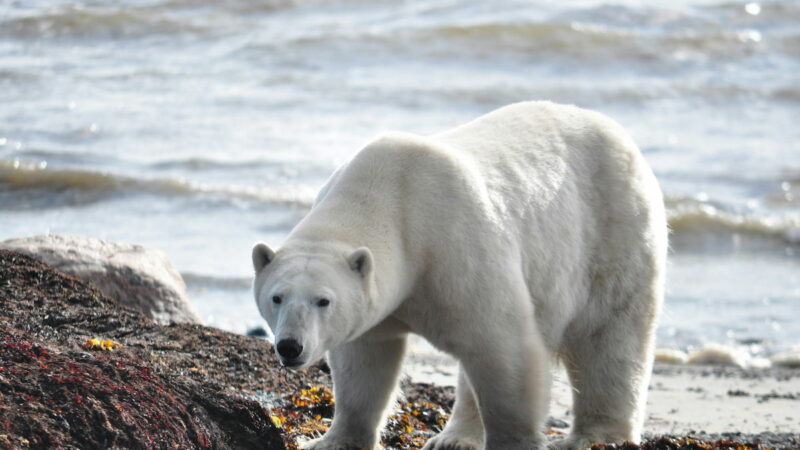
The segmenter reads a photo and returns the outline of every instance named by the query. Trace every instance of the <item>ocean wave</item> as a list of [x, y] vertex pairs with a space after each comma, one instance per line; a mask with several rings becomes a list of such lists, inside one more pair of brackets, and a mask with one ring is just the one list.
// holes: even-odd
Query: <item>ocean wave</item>
[[673, 234], [673, 243], [681, 244], [681, 239], [689, 238], [693, 235], [713, 235], [724, 238], [736, 235], [769, 240], [778, 245], [800, 246], [800, 213], [792, 213], [777, 215], [752, 214], [729, 211], [708, 201], [702, 201], [691, 198], [681, 197], [668, 197], [666, 201], [668, 221]]
[[493, 107], [499, 104], [509, 104], [524, 99], [546, 99], [557, 102], [570, 103], [579, 98], [585, 105], [601, 105], [611, 102], [615, 104], [638, 105], [670, 99], [680, 100], [685, 98], [702, 99], [710, 103], [727, 105], [733, 102], [749, 102], [760, 100], [790, 104], [800, 103], [800, 87], [788, 86], [765, 87], [738, 83], [723, 84], [710, 86], [678, 81], [674, 82], [663, 82], [641, 83], [634, 85], [618, 84], [591, 85], [566, 84], [557, 82], [532, 85], [505, 83], [495, 85], [455, 86], [451, 83], [447, 84], [432, 84], [428, 86], [404, 86], [400, 88], [366, 85], [354, 95], [396, 102], [401, 88], [405, 98], [414, 99], [418, 102], [424, 99], [428, 102], [439, 101], [449, 105], [466, 103], [489, 107]]
[[188, 289], [208, 289], [231, 290], [250, 289], [252, 286], [252, 278], [246, 277], [221, 277], [188, 272], [180, 274], [186, 284]]
[[[560, 21], [546, 20], [538, 22], [491, 21], [467, 23], [454, 23], [450, 21], [421, 24], [398, 23], [360, 29], [332, 28], [291, 33], [277, 42], [271, 42], [264, 48], [271, 52], [286, 46], [306, 50], [334, 45], [341, 49], [376, 52], [376, 46], [382, 47], [384, 52], [417, 55], [421, 53], [436, 57], [457, 57], [484, 58], [488, 56], [514, 55], [528, 58], [545, 57], [549, 60], [614, 61], [629, 61], [647, 65], [659, 64], [684, 65], [691, 62], [726, 61], [752, 57], [755, 53], [777, 51], [793, 58], [796, 52], [794, 42], [799, 38], [797, 31], [788, 30], [774, 36], [769, 32], [746, 27], [697, 26], [657, 29], [628, 26], [618, 26], [586, 21]], [[780, 42], [780, 46], [764, 45], [765, 40]], [[254, 46], [266, 45], [262, 41]]]
[[[163, 159], [152, 161], [133, 160], [117, 156], [88, 151], [62, 150], [35, 147], [9, 151], [6, 155], [0, 151], [0, 155], [14, 160], [4, 162], [0, 159], [0, 164], [15, 165], [25, 168], [46, 167], [53, 162], [62, 165], [116, 166], [135, 167], [144, 170], [151, 170], [162, 171], [166, 170], [201, 171], [255, 169], [285, 169], [294, 167], [297, 163], [291, 161], [265, 158], [235, 159], [197, 156]], [[304, 171], [325, 174], [331, 173], [335, 168], [332, 164], [313, 161], [302, 161]]]
[[228, 169], [255, 168], [263, 168], [267, 167], [272, 168], [286, 165], [286, 163], [281, 162], [256, 159], [237, 161], [225, 161], [216, 159], [201, 157], [189, 157], [191, 158], [167, 160], [156, 162], [148, 165], [155, 169], [180, 169], [193, 171], [200, 170]]
[[[606, 59], [611, 55], [614, 61], [633, 60], [649, 63], [656, 61], [684, 62], [688, 59], [712, 59], [749, 58], [756, 51], [779, 51], [793, 57], [797, 55], [800, 38], [796, 28], [788, 26], [774, 33], [768, 25], [800, 14], [791, 2], [770, 2], [761, 5], [761, 13], [755, 16], [747, 13], [741, 4], [724, 4], [717, 9], [687, 8], [662, 9], [603, 5], [573, 10], [537, 21], [520, 21], [520, 15], [509, 11], [482, 21], [464, 22], [467, 9], [456, 15], [411, 22], [402, 16], [381, 22], [379, 27], [371, 23], [360, 26], [292, 27], [282, 32], [268, 33], [269, 39], [255, 39], [256, 46], [265, 45], [271, 52], [285, 50], [286, 46], [336, 46], [352, 54], [378, 43], [386, 46], [386, 51], [394, 55], [393, 48], [415, 53], [462, 54], [481, 57], [487, 54], [515, 53], [533, 57]], [[264, 2], [230, 0], [218, 5], [204, 0], [172, 0], [136, 6], [76, 6], [40, 7], [20, 13], [9, 7], [6, 20], [0, 20], [0, 35], [24, 38], [63, 36], [80, 37], [138, 37], [183, 34], [202, 35], [228, 31], [241, 25], [238, 16], [301, 7], [313, 10], [316, 4], [325, 5], [321, 0], [275, 0]], [[762, 45], [762, 34], [770, 39], [775, 45]], [[354, 12], [355, 20], [365, 19]], [[714, 14], [724, 14], [725, 22]], [[359, 2], [351, 0], [339, 5]]]
[[[31, 147], [11, 150], [6, 154], [0, 153], [5, 159], [0, 159], [0, 165], [5, 164], [9, 166], [20, 166], [28, 168], [32, 168], [37, 167], [42, 168], [53, 162], [60, 164], [72, 165], [81, 164], [100, 164], [104, 162], [118, 162], [115, 158], [95, 152], [70, 150], [57, 150], [53, 148]], [[38, 161], [36, 162], [22, 162], [24, 161]]]
[[24, 82], [33, 81], [39, 78], [38, 74], [28, 71], [22, 70], [15, 68], [0, 68], [0, 84], [5, 83], [20, 83]]
[[[96, 202], [112, 197], [135, 194], [145, 194], [169, 197], [194, 197], [231, 203], [245, 202], [276, 206], [309, 208], [313, 202], [314, 193], [309, 191], [299, 192], [285, 189], [275, 190], [237, 186], [210, 186], [175, 178], [141, 178], [111, 173], [77, 169], [52, 169], [41, 163], [25, 163], [18, 160], [0, 160], [0, 191], [19, 192], [23, 191], [32, 192], [44, 199], [51, 198], [50, 194], [62, 194], [66, 192], [76, 192], [83, 195], [73, 196], [79, 200], [66, 203], [71, 205]], [[800, 213], [790, 212], [779, 215], [735, 212], [711, 201], [703, 201], [688, 197], [668, 197], [666, 201], [668, 220], [674, 238], [710, 234], [725, 238], [735, 234], [767, 239], [782, 245], [800, 246]], [[3, 198], [0, 208], [14, 208], [7, 198]], [[179, 165], [199, 163], [191, 160], [170, 162]], [[199, 164], [226, 164], [201, 159]], [[44, 203], [42, 207], [51, 207], [58, 203]]]
[[303, 4], [307, 4], [312, 5], [316, 3], [324, 4], [326, 0], [264, 0], [260, 1], [244, 0], [227, 0], [220, 2], [205, 0], [165, 0], [161, 6], [163, 9], [184, 8], [214, 8], [223, 9], [228, 12], [245, 13], [251, 14], [256, 13], [273, 12], [279, 10], [286, 9]]
[[652, 32], [635, 28], [612, 27], [601, 24], [575, 22], [562, 23], [533, 23], [513, 24], [493, 23], [462, 25], [445, 25], [419, 31], [419, 38], [425, 40], [451, 41], [458, 47], [471, 51], [477, 49], [506, 52], [523, 52], [531, 56], [540, 55], [558, 58], [582, 57], [592, 60], [613, 56], [615, 60], [634, 60], [649, 63], [657, 61], [683, 61], [695, 59], [733, 59], [751, 56], [762, 38], [758, 32], [749, 29], [693, 28]]
[[[117, 174], [75, 169], [51, 169], [41, 163], [24, 163], [17, 160], [9, 161], [0, 159], [0, 190], [15, 191], [36, 191], [39, 197], [47, 197], [47, 193], [62, 193], [70, 191], [88, 194], [70, 197], [75, 200], [67, 203], [72, 205], [92, 203], [110, 197], [131, 194], [146, 194], [168, 196], [199, 197], [234, 202], [253, 202], [276, 206], [287, 206], [309, 208], [313, 201], [313, 195], [300, 192], [280, 192], [254, 188], [209, 186], [172, 178], [139, 178]], [[0, 204], [0, 208], [15, 206]], [[41, 206], [52, 206], [45, 204]]]
[[188, 34], [200, 34], [209, 30], [205, 27], [198, 24], [180, 20], [171, 20], [158, 11], [127, 7], [87, 7], [70, 5], [70, 6], [43, 8], [34, 14], [13, 16], [0, 22], [0, 35], [22, 38], [63, 37], [143, 37], [157, 35]]
[[0, 35], [20, 38], [85, 37], [135, 38], [152, 36], [195, 35], [201, 36], [225, 29], [233, 23], [228, 18], [233, 18], [235, 24], [237, 15], [245, 16], [260, 13], [268, 13], [297, 6], [302, 2], [298, 0], [271, 0], [267, 1], [229, 0], [218, 2], [203, 0], [167, 0], [148, 2], [142, 4], [95, 2], [88, 4], [43, 4], [37, 7], [21, 8], [0, 6]]
[[800, 18], [800, 3], [794, 0], [771, 0], [773, 1], [751, 2], [736, 1], [732, 2], [712, 3], [699, 7], [696, 11], [708, 13], [709, 18], [719, 23], [755, 25], [786, 25], [795, 26]]

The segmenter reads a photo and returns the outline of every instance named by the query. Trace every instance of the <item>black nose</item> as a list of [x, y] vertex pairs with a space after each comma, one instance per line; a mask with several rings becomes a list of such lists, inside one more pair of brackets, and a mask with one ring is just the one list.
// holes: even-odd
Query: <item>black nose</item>
[[301, 354], [303, 350], [303, 346], [297, 341], [293, 339], [281, 339], [277, 344], [277, 350], [280, 356], [288, 360], [294, 360]]

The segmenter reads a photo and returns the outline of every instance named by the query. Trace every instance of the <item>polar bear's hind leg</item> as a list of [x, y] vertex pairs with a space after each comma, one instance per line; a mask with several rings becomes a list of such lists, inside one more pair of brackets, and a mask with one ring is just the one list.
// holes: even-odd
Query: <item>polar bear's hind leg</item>
[[[565, 337], [565, 344], [562, 352], [573, 389], [573, 409], [575, 420], [571, 434], [566, 440], [554, 443], [553, 448], [585, 448], [595, 442], [604, 443], [639, 442], [652, 364], [655, 322], [662, 295], [657, 276], [647, 275], [640, 284], [631, 288], [623, 298], [612, 299], [615, 305], [606, 314], [604, 322], [597, 320], [598, 313], [591, 313], [572, 324]], [[595, 291], [594, 304], [608, 303], [609, 298], [598, 298]], [[611, 295], [616, 289], [600, 289], [600, 295]], [[609, 283], [619, 287], [619, 282]]]

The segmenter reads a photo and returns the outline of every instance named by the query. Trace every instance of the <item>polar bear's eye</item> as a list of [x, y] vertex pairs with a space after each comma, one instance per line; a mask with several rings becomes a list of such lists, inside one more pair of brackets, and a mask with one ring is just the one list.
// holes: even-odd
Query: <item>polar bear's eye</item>
[[329, 305], [331, 301], [325, 298], [322, 298], [318, 300], [317, 305], [317, 306], [321, 307], [325, 307]]
[[276, 295], [272, 297], [272, 300], [274, 304], [280, 304], [282, 303], [282, 299], [281, 297]]

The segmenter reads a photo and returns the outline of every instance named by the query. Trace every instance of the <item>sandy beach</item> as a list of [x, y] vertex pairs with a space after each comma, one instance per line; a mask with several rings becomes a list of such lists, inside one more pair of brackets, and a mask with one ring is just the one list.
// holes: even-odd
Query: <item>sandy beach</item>
[[[748, 369], [726, 366], [696, 365], [677, 365], [658, 363], [653, 370], [648, 398], [647, 417], [644, 428], [646, 436], [680, 436], [691, 435], [702, 437], [726, 436], [753, 439], [760, 435], [762, 441], [774, 438], [783, 441], [788, 438], [800, 439], [800, 370], [782, 368]], [[444, 355], [410, 355], [405, 371], [413, 381], [455, 386], [457, 370], [455, 361]], [[570, 413], [571, 389], [565, 373], [560, 368], [554, 375], [550, 412], [550, 425], [555, 431], [567, 433], [572, 420]]]

